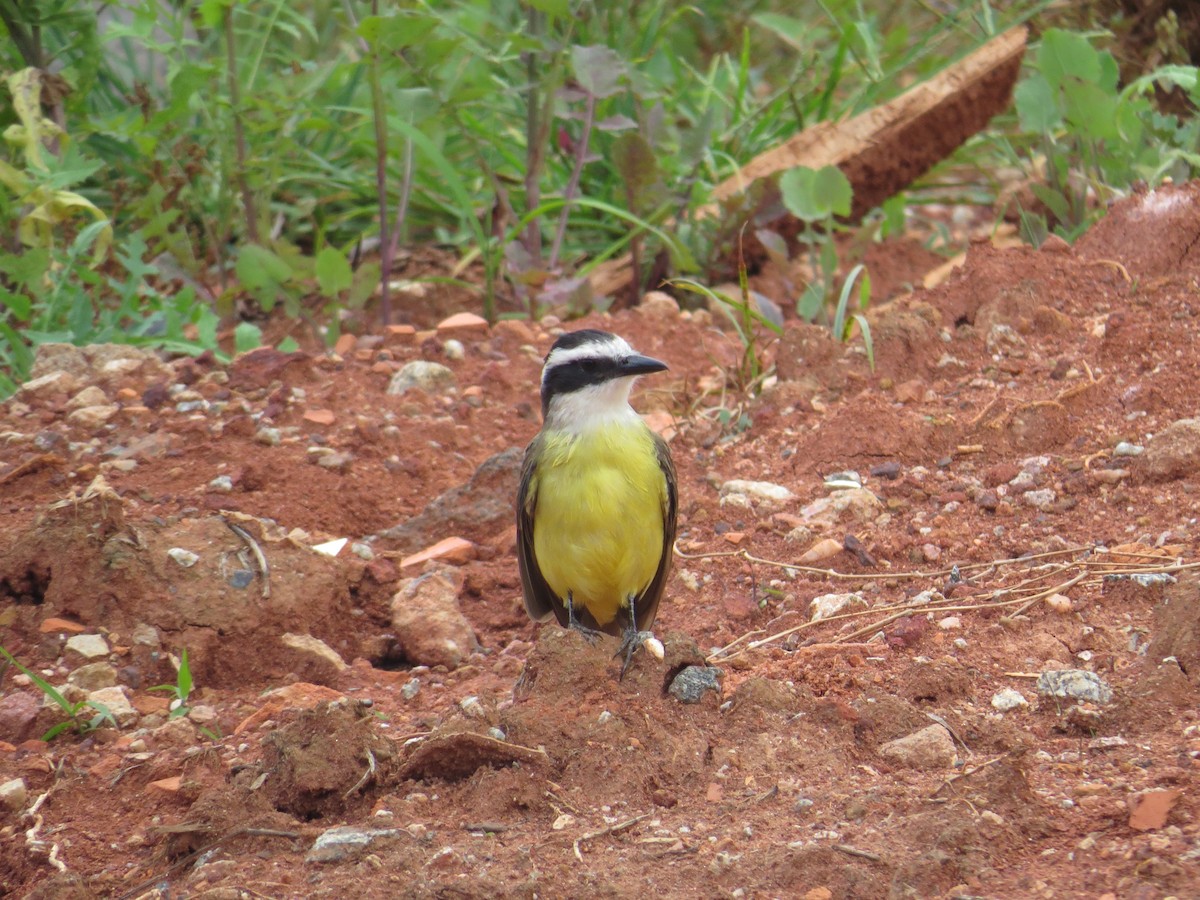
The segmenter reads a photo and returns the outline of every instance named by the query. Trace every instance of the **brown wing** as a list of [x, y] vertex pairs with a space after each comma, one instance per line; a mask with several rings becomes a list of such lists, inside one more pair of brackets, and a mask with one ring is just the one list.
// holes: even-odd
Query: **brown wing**
[[651, 630], [669, 576], [677, 524], [677, 491], [676, 474], [668, 446], [662, 438], [655, 433], [654, 438], [658, 462], [666, 482], [666, 497], [663, 512], [663, 540], [662, 553], [656, 574], [646, 589], [636, 600], [637, 630]]
[[517, 501], [516, 523], [517, 529], [517, 552], [525, 606], [530, 617], [537, 622], [547, 621], [553, 615], [564, 628], [568, 623], [568, 613], [561, 599], [556, 596], [541, 574], [534, 552], [533, 519], [537, 504], [538, 481], [535, 462], [542, 439], [540, 433], [527, 447], [523, 462]]

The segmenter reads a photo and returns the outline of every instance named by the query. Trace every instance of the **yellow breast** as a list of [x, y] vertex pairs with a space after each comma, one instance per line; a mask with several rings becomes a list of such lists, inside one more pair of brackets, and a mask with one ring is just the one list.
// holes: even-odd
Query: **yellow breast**
[[543, 576], [556, 595], [565, 599], [569, 591], [576, 606], [588, 609], [601, 627], [611, 622], [630, 597], [642, 593], [657, 573], [663, 547], [663, 522], [667, 491], [650, 430], [639, 422], [605, 425], [580, 435], [548, 434], [537, 468], [537, 504], [533, 531], [534, 553]]

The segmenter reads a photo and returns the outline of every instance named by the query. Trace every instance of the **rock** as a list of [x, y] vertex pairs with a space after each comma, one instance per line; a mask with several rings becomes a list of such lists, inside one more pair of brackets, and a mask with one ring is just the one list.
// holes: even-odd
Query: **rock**
[[1126, 441], [1121, 441], [1116, 444], [1113, 451], [1113, 455], [1119, 457], [1128, 457], [1139, 456], [1143, 453], [1145, 448], [1141, 445], [1134, 444]]
[[457, 668], [479, 646], [471, 625], [459, 610], [458, 599], [463, 577], [448, 569], [436, 569], [418, 577], [402, 581], [392, 601], [392, 625], [404, 657], [414, 664], [444, 665], [451, 669]]
[[15, 778], [0, 785], [0, 805], [10, 813], [15, 814], [20, 813], [24, 808], [27, 798], [27, 786], [23, 778]]
[[817, 621], [831, 617], [849, 609], [859, 607], [864, 608], [869, 605], [863, 596], [857, 593], [836, 593], [817, 596], [809, 602], [810, 617], [811, 621]]
[[1139, 831], [1157, 830], [1165, 826], [1169, 814], [1184, 792], [1175, 788], [1167, 790], [1149, 790], [1135, 796], [1131, 801], [1131, 811], [1128, 823], [1130, 828]]
[[393, 376], [386, 390], [387, 395], [401, 395], [414, 388], [429, 393], [441, 393], [455, 386], [456, 381], [452, 370], [442, 364], [419, 360], [408, 363]]
[[91, 691], [88, 696], [89, 700], [103, 705], [113, 717], [119, 726], [125, 726], [133, 724], [138, 719], [138, 714], [130, 702], [124, 688], [120, 686], [113, 686]]
[[157, 649], [161, 644], [158, 632], [155, 627], [145, 623], [139, 623], [133, 627], [131, 637], [132, 641], [135, 645], [144, 646]]
[[77, 409], [68, 414], [67, 419], [71, 424], [84, 428], [95, 428], [101, 426], [118, 413], [120, 408], [115, 405], [104, 405], [90, 406]]
[[95, 385], [89, 385], [81, 390], [68, 400], [66, 406], [67, 410], [76, 410], [88, 407], [109, 405], [109, 399], [103, 390]]
[[443, 346], [443, 353], [450, 361], [460, 361], [466, 358], [466, 354], [465, 348], [462, 342], [456, 339], [447, 339]]
[[68, 682], [90, 692], [117, 685], [117, 673], [116, 669], [104, 662], [96, 662], [81, 666], [73, 671], [68, 676]]
[[472, 695], [462, 698], [459, 702], [460, 708], [467, 717], [472, 718], [478, 718], [482, 719], [487, 717], [487, 709], [477, 696]]
[[1147, 481], [1158, 482], [1177, 479], [1200, 470], [1200, 419], [1179, 419], [1149, 439], [1137, 463], [1137, 470]]
[[42, 694], [20, 691], [9, 691], [0, 700], [0, 735], [3, 735], [3, 739], [17, 743], [30, 737], [36, 719], [41, 709]]
[[77, 634], [68, 639], [65, 646], [66, 652], [75, 654], [87, 660], [92, 660], [107, 656], [110, 651], [109, 646], [105, 638], [97, 634]]
[[923, 769], [947, 768], [953, 766], [957, 758], [954, 741], [948, 730], [941, 725], [935, 724], [904, 737], [887, 742], [879, 747], [879, 754], [890, 761], [905, 767]]
[[1050, 489], [1029, 490], [1023, 494], [1023, 502], [1027, 505], [1039, 510], [1044, 511], [1050, 509], [1057, 498], [1056, 493]]
[[79, 623], [56, 617], [51, 617], [44, 620], [38, 629], [43, 633], [56, 633], [54, 632], [77, 634], [82, 633], [87, 630], [85, 626]]
[[804, 507], [800, 512], [801, 516], [810, 523], [831, 526], [842, 520], [848, 519], [859, 522], [871, 522], [883, 511], [883, 505], [873, 493], [866, 489], [841, 490], [830, 496], [819, 499]]
[[1017, 690], [1010, 688], [1005, 688], [993, 695], [991, 702], [992, 707], [1001, 712], [1007, 712], [1022, 707], [1028, 707], [1028, 702], [1024, 696]]
[[85, 382], [89, 379], [91, 367], [82, 349], [72, 344], [49, 342], [38, 345], [30, 374], [33, 380], [53, 372], [64, 373], [81, 382]]
[[466, 484], [449, 489], [430, 502], [420, 514], [383, 532], [382, 536], [398, 542], [403, 550], [410, 553], [428, 546], [448, 534], [455, 534], [478, 541], [491, 538], [501, 524], [510, 525], [515, 515], [514, 500], [517, 490], [523, 453], [519, 448], [510, 448], [485, 460]]
[[999, 323], [991, 324], [985, 340], [985, 345], [988, 353], [995, 355], [1012, 355], [1019, 356], [1024, 355], [1025, 341], [1017, 331], [1010, 325]]
[[1083, 701], [1104, 704], [1110, 703], [1114, 696], [1111, 689], [1097, 674], [1084, 670], [1067, 669], [1042, 672], [1037, 681], [1038, 695], [1061, 699]]
[[168, 550], [167, 553], [171, 559], [184, 568], [189, 568], [195, 565], [200, 559], [199, 555], [191, 551], [184, 548], [175, 547]]
[[662, 291], [649, 291], [643, 297], [636, 309], [641, 314], [649, 318], [660, 320], [671, 320], [679, 317], [680, 309], [678, 303], [674, 298]]
[[318, 836], [305, 858], [306, 862], [314, 863], [335, 862], [349, 858], [378, 840], [408, 834], [400, 829], [363, 829], [352, 826], [338, 826], [326, 830]]
[[168, 746], [183, 747], [190, 746], [196, 742], [196, 726], [186, 718], [181, 716], [176, 716], [154, 729], [150, 733], [156, 747], [164, 747]]
[[471, 542], [459, 537], [449, 537], [417, 553], [404, 558], [400, 564], [401, 569], [413, 566], [432, 560], [440, 560], [456, 565], [462, 565], [476, 558], [476, 547]]
[[45, 401], [57, 395], [73, 393], [79, 384], [78, 380], [66, 372], [62, 371], [52, 371], [23, 383], [20, 387], [18, 396], [25, 402]]
[[486, 336], [489, 326], [486, 319], [476, 314], [468, 312], [461, 312], [450, 316], [438, 323], [437, 330], [439, 337]]
[[669, 694], [681, 703], [692, 704], [701, 702], [709, 691], [713, 692], [716, 702], [720, 703], [722, 670], [709, 666], [691, 665], [684, 668], [672, 681], [668, 689]]
[[213, 478], [207, 485], [207, 490], [219, 493], [231, 493], [234, 487], [232, 477], [228, 475], [220, 475]]
[[794, 494], [784, 486], [768, 482], [740, 480], [733, 480], [723, 483], [719, 490], [720, 502], [721, 506], [732, 505], [747, 508], [756, 504], [763, 513], [778, 511], [794, 498]]
[[187, 715], [188, 720], [198, 726], [207, 727], [212, 725], [218, 721], [218, 715], [216, 709], [210, 705], [202, 704], [198, 704], [189, 708]]
[[282, 644], [298, 653], [301, 659], [297, 667], [297, 673], [303, 680], [319, 684], [326, 684], [333, 680], [337, 674], [347, 669], [348, 665], [338, 653], [321, 640], [310, 635], [286, 633], [281, 637]]

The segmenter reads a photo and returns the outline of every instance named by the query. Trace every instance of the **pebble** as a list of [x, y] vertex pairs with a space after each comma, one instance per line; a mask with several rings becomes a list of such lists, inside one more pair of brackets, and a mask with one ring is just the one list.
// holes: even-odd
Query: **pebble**
[[946, 768], [953, 766], [957, 758], [956, 750], [953, 739], [948, 730], [942, 725], [934, 724], [901, 738], [884, 743], [879, 748], [880, 755], [902, 766], [921, 769]]
[[117, 674], [116, 669], [104, 662], [96, 662], [81, 666], [73, 671], [68, 676], [68, 683], [75, 685], [87, 691], [93, 691], [117, 685]]
[[443, 346], [443, 352], [447, 359], [454, 361], [460, 361], [464, 359], [466, 355], [465, 348], [462, 342], [456, 339], [447, 339]]
[[416, 360], [408, 363], [393, 376], [386, 390], [387, 395], [401, 395], [415, 388], [428, 393], [439, 393], [454, 387], [456, 382], [453, 371], [441, 364], [422, 360]]
[[218, 715], [216, 709], [210, 705], [198, 704], [189, 708], [187, 715], [189, 720], [199, 726], [206, 727], [216, 723], [218, 719]]
[[815, 622], [836, 615], [845, 610], [856, 607], [865, 607], [869, 605], [863, 596], [858, 593], [837, 593], [821, 595], [813, 598], [809, 604], [810, 620]]
[[[794, 494], [784, 486], [768, 482], [741, 480], [731, 480], [722, 484], [719, 490], [720, 505], [748, 506], [750, 501], [756, 501], [760, 504], [765, 504], [768, 508], [778, 508], [794, 499]], [[747, 503], [739, 503], [732, 498], [744, 498]]]
[[487, 731], [487, 734], [494, 739], [500, 741], [507, 741], [507, 734], [503, 729], [492, 725]]
[[463, 698], [459, 701], [459, 705], [464, 714], [471, 718], [486, 718], [487, 711], [478, 696], [472, 695]]
[[282, 440], [282, 433], [281, 429], [274, 427], [262, 427], [257, 430], [255, 434], [255, 440], [259, 443], [269, 446], [279, 446]]
[[1050, 509], [1053, 505], [1057, 497], [1056, 493], [1050, 489], [1038, 489], [1027, 491], [1023, 496], [1023, 502], [1028, 505], [1036, 509], [1043, 511]]
[[1143, 453], [1145, 448], [1141, 445], [1131, 443], [1124, 441], [1120, 441], [1115, 447], [1113, 451], [1113, 456], [1128, 457], [1138, 456]]
[[420, 688], [420, 680], [414, 677], [410, 679], [402, 686], [401, 690], [402, 696], [406, 699], [411, 699], [416, 696]]
[[232, 479], [229, 475], [219, 475], [211, 480], [207, 486], [210, 491], [225, 493], [232, 492], [234, 486]]
[[23, 778], [15, 778], [0, 785], [0, 804], [11, 813], [18, 813], [24, 808], [27, 798], [27, 786]]
[[1063, 699], [1086, 701], [1107, 705], [1113, 698], [1112, 689], [1096, 674], [1085, 670], [1067, 669], [1042, 672], [1037, 681], [1037, 690], [1039, 695]]
[[1025, 697], [1017, 690], [1010, 688], [1006, 688], [994, 694], [991, 700], [992, 707], [1001, 712], [1007, 712], [1022, 707], [1027, 707], [1029, 704]]
[[708, 691], [714, 692], [719, 700], [721, 693], [721, 670], [714, 667], [692, 665], [684, 668], [672, 681], [668, 691], [672, 697], [681, 702], [690, 704], [699, 703]]
[[199, 561], [200, 557], [195, 553], [184, 548], [175, 547], [168, 550], [167, 555], [176, 563], [185, 568], [189, 568], [195, 565]]
[[65, 648], [68, 652], [72, 652], [86, 659], [96, 659], [105, 656], [111, 651], [105, 638], [97, 634], [76, 634], [67, 640]]
[[393, 837], [402, 833], [401, 829], [362, 829], [351, 826], [338, 826], [326, 830], [318, 836], [305, 858], [307, 862], [334, 862], [343, 860], [355, 854], [380, 839]]

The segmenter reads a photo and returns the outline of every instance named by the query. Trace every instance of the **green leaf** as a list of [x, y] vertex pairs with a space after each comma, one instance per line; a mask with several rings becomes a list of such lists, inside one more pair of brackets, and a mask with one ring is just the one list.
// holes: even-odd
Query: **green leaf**
[[1094, 139], [1111, 140], [1118, 138], [1116, 117], [1118, 100], [1117, 96], [1092, 83], [1068, 81], [1061, 86], [1066, 104], [1066, 120], [1082, 134]]
[[813, 30], [810, 23], [797, 18], [775, 13], [766, 12], [757, 14], [750, 18], [752, 22], [769, 31], [793, 48], [799, 50], [805, 49], [807, 41], [811, 41], [813, 36]]
[[291, 353], [299, 350], [299, 345], [297, 341], [290, 336], [287, 336], [278, 343], [276, 347], [277, 350], [284, 353]]
[[204, 25], [213, 29], [222, 23], [226, 10], [232, 7], [233, 0], [203, 0], [199, 5], [200, 18]]
[[358, 28], [358, 34], [376, 49], [385, 52], [393, 52], [421, 44], [438, 25], [440, 20], [433, 16], [408, 11], [387, 16], [370, 16], [363, 19]]
[[573, 73], [582, 88], [596, 98], [605, 98], [618, 92], [620, 80], [625, 73], [625, 64], [621, 57], [611, 48], [601, 45], [584, 46], [574, 45], [569, 49]]
[[[653, 148], [647, 140], [638, 133], [630, 132], [621, 135], [614, 141], [611, 152], [612, 164], [617, 170], [625, 184], [627, 191], [636, 198], [659, 181], [660, 176], [657, 159]], [[638, 203], [639, 208], [645, 208], [646, 203]]]
[[177, 678], [177, 683], [179, 691], [178, 697], [181, 701], [186, 702], [192, 690], [193, 684], [188, 657], [188, 650], [184, 648], [181, 654], [181, 658]]
[[334, 248], [326, 246], [317, 256], [315, 262], [315, 272], [322, 295], [333, 298], [353, 284], [353, 271], [345, 255]]
[[568, 16], [570, 11], [569, 0], [528, 0], [529, 5], [535, 9], [545, 13], [552, 18], [562, 19]]
[[235, 346], [235, 352], [240, 354], [261, 346], [262, 331], [256, 324], [243, 321], [234, 328]]
[[1067, 77], [1097, 84], [1101, 78], [1101, 68], [1100, 55], [1082, 35], [1053, 28], [1044, 33], [1037, 55], [1037, 67], [1052, 89], [1059, 89]]
[[248, 244], [240, 249], [235, 269], [237, 276], [242, 283], [249, 288], [277, 287], [287, 282], [293, 274], [291, 267], [279, 256], [267, 248], [252, 244]]
[[784, 204], [791, 214], [806, 222], [820, 222], [835, 216], [846, 216], [851, 212], [852, 188], [846, 176], [835, 166], [826, 166], [819, 170], [799, 166], [786, 172], [779, 178], [779, 186]]
[[1014, 100], [1018, 114], [1020, 125], [1023, 131], [1036, 134], [1049, 133], [1057, 127], [1063, 119], [1055, 92], [1044, 78], [1039, 75], [1033, 75], [1018, 84], [1014, 91]]

